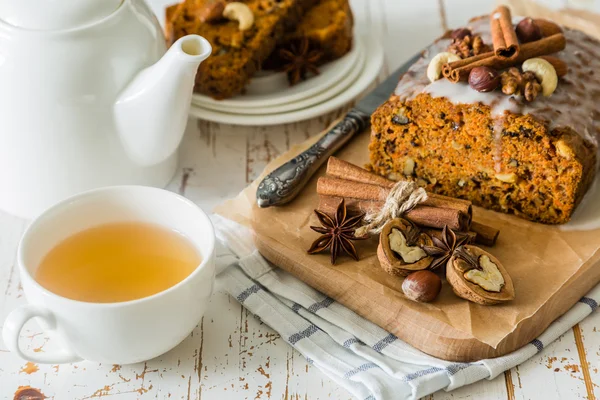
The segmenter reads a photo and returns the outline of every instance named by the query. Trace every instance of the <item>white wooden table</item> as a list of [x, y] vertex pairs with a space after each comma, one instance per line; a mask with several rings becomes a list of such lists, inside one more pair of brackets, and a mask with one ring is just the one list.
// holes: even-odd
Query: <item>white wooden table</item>
[[[145, 398], [168, 399], [350, 399], [350, 395], [306, 362], [303, 357], [284, 342], [279, 335], [256, 319], [233, 299], [217, 288], [208, 311], [191, 336], [175, 349], [159, 358], [140, 364], [123, 366], [103, 365], [87, 362], [70, 365], [38, 365], [27, 363], [8, 351], [0, 341], [0, 399], [12, 399], [20, 386], [29, 386], [56, 400], [101, 398], [128, 399]], [[245, 128], [190, 120], [181, 150], [181, 169], [169, 188], [190, 198], [207, 211], [224, 199], [234, 196], [260, 173], [267, 162], [293, 145], [320, 131], [344, 111], [340, 111], [306, 122], [267, 128]], [[490, 381], [481, 382], [449, 393], [441, 392], [431, 395], [430, 399], [555, 399], [600, 398], [600, 319], [600, 313], [595, 313], [524, 364]], [[352, 0], [359, 30], [371, 30], [381, 37], [386, 47], [387, 58], [382, 77], [440, 34], [445, 26], [458, 27], [471, 16], [485, 14], [492, 9], [492, 0], [439, 0], [402, 1], [398, 0]], [[0, 211], [0, 322], [13, 309], [24, 302], [14, 257], [17, 244], [27, 222]], [[26, 326], [22, 343], [31, 351], [42, 352], [51, 346], [35, 324]], [[168, 0], [153, 0], [152, 5], [158, 13]]]

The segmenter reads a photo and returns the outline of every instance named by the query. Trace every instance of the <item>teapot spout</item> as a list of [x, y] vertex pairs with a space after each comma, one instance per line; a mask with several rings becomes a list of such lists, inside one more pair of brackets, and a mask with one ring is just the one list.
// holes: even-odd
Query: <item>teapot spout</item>
[[115, 122], [122, 142], [129, 156], [140, 165], [154, 165], [165, 160], [175, 152], [182, 138], [187, 121], [196, 73], [200, 63], [210, 55], [212, 49], [208, 41], [197, 35], [188, 35], [177, 40], [160, 60], [153, 65], [139, 72], [120, 94], [114, 106]]

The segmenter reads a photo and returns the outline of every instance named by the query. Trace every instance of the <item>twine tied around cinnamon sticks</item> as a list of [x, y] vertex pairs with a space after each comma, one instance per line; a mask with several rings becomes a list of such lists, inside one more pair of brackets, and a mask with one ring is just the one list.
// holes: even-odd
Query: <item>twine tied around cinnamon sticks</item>
[[370, 234], [379, 234], [386, 222], [392, 219], [399, 218], [419, 204], [427, 200], [428, 196], [426, 191], [414, 182], [410, 181], [398, 181], [391, 189], [381, 209], [368, 213], [363, 219], [368, 223], [355, 231], [355, 236], [360, 237]]
[[[475, 243], [493, 246], [498, 236], [499, 231], [494, 228], [472, 221], [472, 207], [470, 201], [452, 198], [429, 192], [425, 192], [426, 196], [421, 197], [421, 191], [417, 184], [411, 181], [405, 181], [401, 184], [388, 179], [345, 161], [332, 156], [328, 159], [326, 176], [320, 177], [317, 182], [317, 192], [319, 196], [319, 210], [333, 215], [344, 198], [349, 212], [363, 212], [375, 219], [380, 210], [384, 209], [388, 200], [394, 202], [391, 207], [398, 207], [396, 213], [409, 220], [434, 237], [441, 235], [441, 229], [446, 226], [452, 230], [470, 235]], [[390, 195], [392, 190], [397, 190], [397, 194]], [[413, 193], [413, 199], [407, 201]]]

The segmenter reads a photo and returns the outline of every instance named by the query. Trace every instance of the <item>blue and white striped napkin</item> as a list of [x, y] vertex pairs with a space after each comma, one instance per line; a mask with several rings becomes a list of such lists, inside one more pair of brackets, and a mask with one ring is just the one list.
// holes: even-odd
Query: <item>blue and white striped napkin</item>
[[440, 390], [451, 390], [484, 379], [492, 379], [507, 370], [524, 362], [597, 309], [600, 302], [600, 284], [548, 328], [543, 334], [524, 347], [503, 357], [468, 363], [449, 362], [429, 356], [416, 349], [328, 297], [310, 287], [291, 275], [267, 262], [254, 247], [250, 230], [216, 215], [214, 220], [219, 240], [226, 249], [222, 249], [219, 258], [217, 279], [229, 294], [281, 335], [283, 339], [304, 355], [309, 362], [361, 400], [416, 399]]

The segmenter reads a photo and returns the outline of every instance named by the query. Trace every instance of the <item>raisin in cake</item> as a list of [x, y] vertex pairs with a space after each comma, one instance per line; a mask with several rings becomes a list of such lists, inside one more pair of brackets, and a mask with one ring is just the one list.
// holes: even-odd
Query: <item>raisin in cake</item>
[[[526, 101], [523, 96], [508, 96], [500, 90], [484, 93], [473, 90], [466, 82], [453, 83], [445, 78], [430, 82], [426, 73], [430, 60], [438, 53], [451, 50], [451, 41], [447, 36], [435, 42], [401, 79], [394, 94], [372, 115], [372, 135], [369, 149], [372, 169], [379, 174], [395, 179], [411, 177], [432, 192], [470, 200], [477, 205], [544, 223], [558, 224], [567, 222], [593, 180], [596, 169], [596, 156], [600, 134], [600, 114], [597, 110], [600, 93], [600, 43], [580, 31], [563, 28], [567, 43], [565, 49], [553, 55], [567, 63], [568, 73], [560, 79], [554, 93], [548, 97], [540, 95], [532, 101]], [[471, 20], [469, 28], [486, 43], [492, 44], [488, 17]]]

